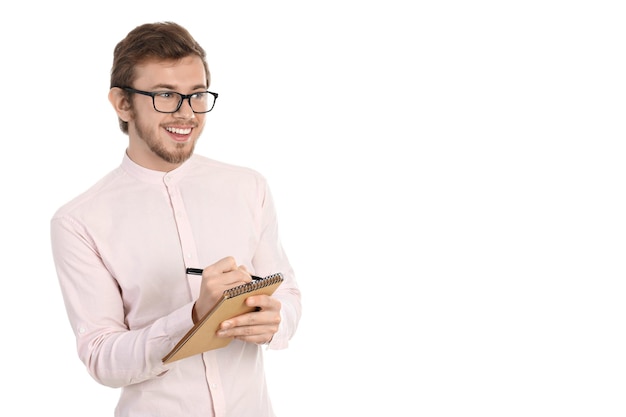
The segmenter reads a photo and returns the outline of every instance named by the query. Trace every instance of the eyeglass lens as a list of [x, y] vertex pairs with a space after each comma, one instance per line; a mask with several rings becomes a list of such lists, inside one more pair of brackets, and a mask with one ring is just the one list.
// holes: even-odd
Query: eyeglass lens
[[[181, 94], [174, 92], [167, 92], [154, 95], [154, 106], [157, 111], [166, 112], [175, 112], [179, 107], [183, 98]], [[200, 92], [192, 95], [188, 101], [193, 111], [199, 113], [207, 112], [211, 110], [215, 101], [215, 97], [211, 94], [207, 92]]]

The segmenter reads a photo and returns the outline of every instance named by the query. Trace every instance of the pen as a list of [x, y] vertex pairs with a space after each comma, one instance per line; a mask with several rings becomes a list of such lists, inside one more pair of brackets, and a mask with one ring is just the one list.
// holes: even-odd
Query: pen
[[[202, 275], [203, 270], [198, 268], [187, 268], [186, 271], [187, 274], [192, 275]], [[261, 280], [262, 278], [258, 276], [252, 275], [251, 274], [251, 278], [254, 280]]]

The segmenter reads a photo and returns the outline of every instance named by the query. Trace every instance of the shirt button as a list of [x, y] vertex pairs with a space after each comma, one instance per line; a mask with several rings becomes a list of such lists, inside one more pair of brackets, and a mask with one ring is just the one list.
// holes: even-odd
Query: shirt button
[[87, 330], [83, 327], [79, 327], [78, 330], [79, 334], [84, 334], [86, 331]]

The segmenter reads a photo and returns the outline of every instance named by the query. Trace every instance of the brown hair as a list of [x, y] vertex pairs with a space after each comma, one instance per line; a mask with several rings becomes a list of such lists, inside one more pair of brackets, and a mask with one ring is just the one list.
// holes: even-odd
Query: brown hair
[[[114, 57], [111, 71], [110, 88], [131, 86], [135, 79], [135, 66], [150, 59], [169, 60], [178, 60], [190, 56], [197, 56], [201, 58], [205, 68], [207, 83], [210, 83], [210, 75], [205, 51], [184, 27], [172, 22], [159, 22], [140, 25], [128, 33], [126, 37], [115, 46]], [[118, 118], [121, 131], [128, 134], [128, 123]]]

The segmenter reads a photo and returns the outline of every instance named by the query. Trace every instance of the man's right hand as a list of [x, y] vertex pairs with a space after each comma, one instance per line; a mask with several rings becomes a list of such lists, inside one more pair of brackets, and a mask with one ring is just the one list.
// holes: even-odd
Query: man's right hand
[[193, 322], [196, 323], [216, 304], [226, 290], [252, 281], [251, 277], [244, 265], [238, 266], [234, 258], [230, 256], [222, 259], [211, 265], [203, 269], [201, 285], [199, 296], [194, 306], [192, 313]]

